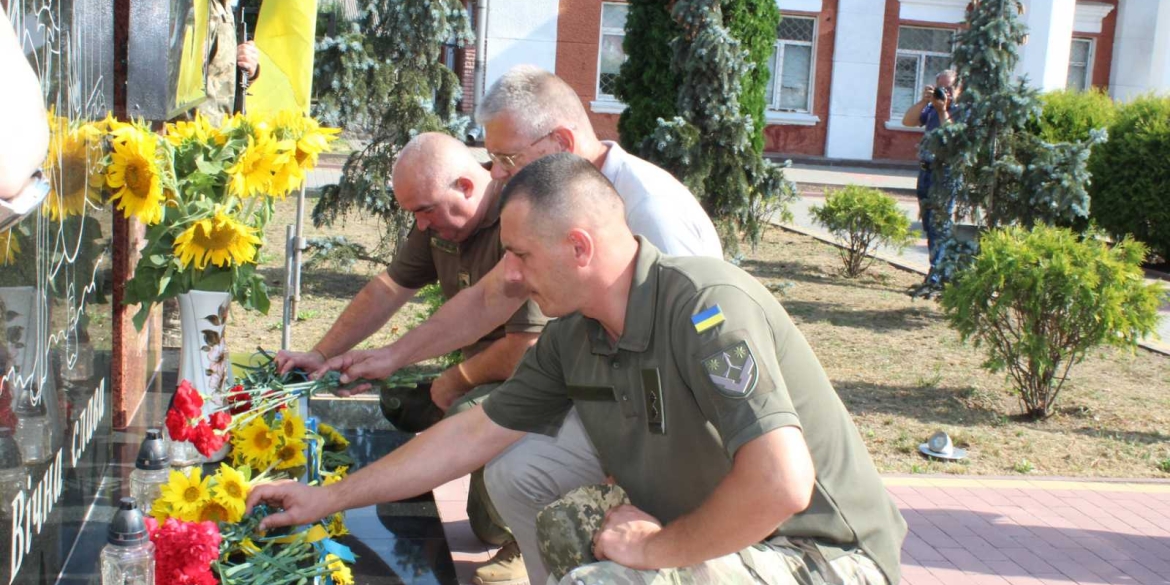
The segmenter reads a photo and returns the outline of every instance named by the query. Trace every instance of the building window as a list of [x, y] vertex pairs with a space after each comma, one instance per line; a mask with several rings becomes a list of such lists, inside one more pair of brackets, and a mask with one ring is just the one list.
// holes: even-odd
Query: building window
[[1094, 43], [1092, 39], [1074, 38], [1071, 45], [1068, 74], [1066, 87], [1073, 90], [1082, 91], [1089, 89], [1092, 85], [1091, 81]]
[[628, 4], [602, 3], [602, 9], [599, 54], [597, 99], [615, 101], [614, 86], [622, 64], [627, 58], [622, 46], [628, 10]]
[[814, 47], [816, 24], [816, 18], [789, 16], [783, 16], [780, 24], [777, 29], [777, 38], [772, 56], [768, 62], [771, 78], [766, 90], [766, 100], [771, 110], [807, 113], [811, 111], [814, 65]]
[[934, 84], [937, 74], [951, 67], [954, 31], [947, 29], [938, 29], [902, 26], [899, 31], [891, 108], [891, 116], [896, 119], [901, 118], [908, 109], [920, 99], [926, 86]]

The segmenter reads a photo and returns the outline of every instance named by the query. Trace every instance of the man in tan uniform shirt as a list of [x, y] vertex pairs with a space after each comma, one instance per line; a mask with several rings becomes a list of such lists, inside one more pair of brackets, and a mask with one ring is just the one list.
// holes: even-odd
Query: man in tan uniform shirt
[[[323, 363], [326, 359], [345, 353], [383, 327], [423, 286], [438, 282], [447, 299], [477, 282], [501, 260], [505, 252], [499, 240], [499, 193], [489, 174], [464, 145], [448, 135], [427, 132], [414, 138], [400, 153], [392, 174], [396, 197], [401, 207], [415, 215], [416, 224], [386, 271], [367, 284], [343, 311], [327, 333], [307, 352], [280, 351], [276, 358], [282, 372], [307, 362]], [[449, 416], [477, 404], [513, 371], [526, 350], [535, 341], [547, 320], [532, 301], [526, 303], [490, 333], [462, 348], [464, 361], [444, 372], [431, 386], [431, 397]], [[513, 541], [510, 532], [491, 506], [481, 472], [473, 473], [467, 511], [474, 534], [489, 544], [505, 545]]]

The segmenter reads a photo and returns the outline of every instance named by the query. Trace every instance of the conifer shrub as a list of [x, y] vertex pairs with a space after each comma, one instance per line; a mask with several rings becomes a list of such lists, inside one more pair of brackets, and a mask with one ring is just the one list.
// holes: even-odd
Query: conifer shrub
[[842, 189], [827, 193], [824, 205], [811, 207], [811, 212], [816, 222], [828, 229], [842, 245], [839, 251], [844, 267], [844, 274], [851, 279], [857, 277], [870, 267], [875, 260], [871, 255], [878, 245], [890, 246], [901, 250], [917, 239], [917, 232], [910, 230], [910, 220], [898, 207], [894, 198], [877, 189], [849, 185]]
[[987, 359], [983, 365], [992, 372], [1005, 371], [1026, 415], [1038, 419], [1050, 416], [1072, 366], [1082, 361], [1089, 350], [1101, 344], [1130, 347], [1155, 330], [1159, 304], [1167, 294], [1159, 285], [1146, 283], [1140, 266], [1148, 248], [1141, 243], [1127, 238], [1112, 246], [1097, 233], [1083, 238], [1068, 229], [1039, 225], [1029, 231], [1017, 226], [989, 231], [980, 239], [980, 250], [969, 268], [963, 271], [944, 289], [940, 303], [952, 328], [956, 329], [962, 338], [986, 349]]
[[1051, 143], [1081, 141], [1089, 141], [1091, 129], [1107, 129], [1115, 118], [1117, 109], [1112, 99], [1098, 87], [1087, 91], [1060, 90], [1041, 94], [1042, 109], [1037, 121], [1037, 132], [1044, 141]]
[[1095, 149], [1089, 163], [1089, 168], [1093, 178], [1091, 188], [1091, 216], [1102, 229], [1117, 237], [1128, 235], [1146, 244], [1154, 254], [1165, 260], [1170, 257], [1170, 177], [1170, 96], [1147, 95], [1120, 106], [1115, 119], [1109, 130], [1109, 141]]

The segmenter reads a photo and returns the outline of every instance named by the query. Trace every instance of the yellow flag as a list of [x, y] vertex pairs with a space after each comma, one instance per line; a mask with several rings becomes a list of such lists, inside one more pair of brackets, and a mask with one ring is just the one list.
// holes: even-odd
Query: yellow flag
[[247, 90], [246, 107], [249, 113], [268, 113], [289, 109], [309, 112], [313, 66], [317, 0], [267, 0], [262, 3], [253, 39], [260, 53], [260, 75]]

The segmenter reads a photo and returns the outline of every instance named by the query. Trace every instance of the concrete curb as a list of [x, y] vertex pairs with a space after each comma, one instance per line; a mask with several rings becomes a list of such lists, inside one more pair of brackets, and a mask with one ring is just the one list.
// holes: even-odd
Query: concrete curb
[[[907, 262], [898, 256], [879, 251], [871, 256], [888, 264], [898, 269], [923, 275], [927, 275], [928, 269], [916, 263]], [[772, 221], [771, 224], [791, 232], [811, 237], [820, 241], [842, 249], [843, 246], [830, 237], [805, 227], [791, 224]], [[1170, 356], [1170, 345], [1164, 341], [1144, 340], [1137, 343], [1144, 349], [1161, 355]]]

